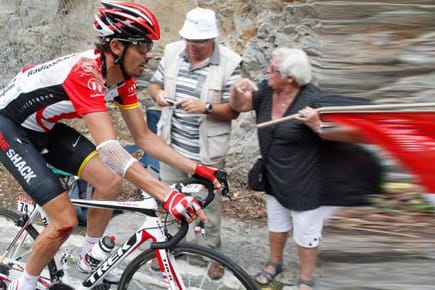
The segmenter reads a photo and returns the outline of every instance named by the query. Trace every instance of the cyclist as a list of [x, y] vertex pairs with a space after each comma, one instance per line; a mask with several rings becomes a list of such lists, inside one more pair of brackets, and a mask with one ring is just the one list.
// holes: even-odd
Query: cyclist
[[[214, 168], [203, 166], [187, 159], [172, 149], [148, 129], [138, 104], [134, 77], [139, 77], [151, 56], [153, 41], [160, 38], [159, 26], [156, 18], [149, 9], [137, 3], [101, 1], [102, 5], [95, 16], [94, 27], [99, 35], [99, 41], [94, 49], [61, 57], [44, 63], [25, 67], [18, 74], [0, 93], [0, 160], [25, 190], [47, 213], [50, 223], [36, 240], [24, 272], [18, 279], [11, 282], [7, 289], [35, 289], [38, 276], [78, 224], [75, 210], [59, 181], [47, 164], [79, 176], [95, 187], [94, 199], [117, 199], [123, 177], [163, 202], [163, 208], [178, 219], [183, 218], [190, 222], [195, 219], [208, 220], [196, 200], [171, 189], [154, 177], [119, 144], [113, 124], [106, 107], [106, 102], [112, 101], [118, 106], [134, 140], [143, 150], [164, 162], [191, 174], [196, 174], [210, 180], [219, 188]], [[112, 214], [110, 210], [89, 209], [87, 231], [83, 248], [78, 265], [79, 270], [88, 272], [92, 269], [82, 257], [103, 234]], [[78, 132], [62, 122], [74, 118], [82, 118], [95, 144]], [[105, 276], [109, 282], [117, 282], [120, 276], [109, 272], [112, 277]]]

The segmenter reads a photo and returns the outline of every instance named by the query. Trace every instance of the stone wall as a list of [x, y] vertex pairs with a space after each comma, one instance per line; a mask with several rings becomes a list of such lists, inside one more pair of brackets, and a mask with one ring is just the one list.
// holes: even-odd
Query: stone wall
[[[432, 29], [435, 17], [435, 1], [396, 1], [236, 1], [215, 1], [206, 5], [218, 11], [224, 11], [220, 14], [223, 30], [226, 34], [225, 43], [236, 49], [243, 55], [245, 75], [257, 80], [262, 79], [270, 57], [271, 50], [278, 46], [293, 46], [305, 49], [311, 58], [314, 69], [314, 82], [324, 89], [348, 96], [364, 97], [378, 103], [432, 102], [435, 91], [433, 84], [435, 80], [435, 33]], [[235, 123], [233, 143], [227, 159], [228, 168], [237, 178], [237, 184], [244, 184], [247, 170], [257, 154], [256, 147], [256, 134], [252, 127], [253, 115], [249, 113], [241, 116]]]
[[[178, 39], [178, 30], [182, 24], [186, 11], [197, 5], [214, 9], [219, 19], [221, 34], [219, 41], [239, 52], [243, 57], [245, 75], [255, 80], [264, 78], [271, 51], [278, 46], [291, 46], [304, 48], [310, 56], [314, 67], [314, 82], [325, 89], [349, 96], [360, 96], [382, 103], [424, 102], [433, 101], [435, 74], [435, 33], [433, 29], [435, 14], [435, 0], [421, 0], [407, 1], [401, 0], [367, 1], [263, 0], [202, 0], [160, 1], [143, 0], [137, 1], [149, 6], [156, 14], [161, 24], [162, 38], [155, 46], [155, 60], [151, 62], [142, 79], [147, 81], [156, 66], [165, 43]], [[2, 36], [0, 55], [0, 85], [4, 85], [18, 70], [21, 66], [42, 61], [66, 53], [91, 47], [96, 39], [90, 24], [98, 1], [75, 0], [48, 0], [43, 2], [36, 0], [2, 0], [0, 4], [0, 32]], [[233, 184], [243, 186], [247, 170], [258, 151], [257, 142], [252, 113], [244, 113], [234, 124], [234, 134], [231, 148], [227, 160], [228, 169], [233, 179]]]

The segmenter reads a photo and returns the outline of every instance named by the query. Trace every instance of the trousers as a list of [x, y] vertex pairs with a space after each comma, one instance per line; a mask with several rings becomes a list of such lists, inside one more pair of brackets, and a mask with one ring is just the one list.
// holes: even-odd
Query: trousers
[[[207, 239], [205, 239], [200, 235], [195, 235], [195, 242], [199, 245], [210, 248], [217, 249], [221, 249], [221, 224], [222, 210], [221, 205], [222, 197], [220, 193], [216, 193], [214, 200], [210, 203], [204, 211], [208, 218], [208, 220], [205, 226], [207, 234]], [[189, 176], [184, 172], [160, 162], [160, 177], [162, 181], [168, 185], [171, 185], [184, 179]], [[193, 229], [193, 226], [190, 226], [189, 230]], [[200, 195], [204, 193], [200, 193]]]

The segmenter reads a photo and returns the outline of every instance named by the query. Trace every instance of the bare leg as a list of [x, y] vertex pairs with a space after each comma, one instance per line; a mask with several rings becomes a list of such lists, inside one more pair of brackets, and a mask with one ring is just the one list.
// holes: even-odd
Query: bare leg
[[[270, 260], [263, 271], [258, 274], [256, 278], [258, 282], [262, 284], [266, 284], [270, 282], [270, 281], [277, 273], [281, 271], [281, 265], [283, 257], [283, 253], [288, 236], [288, 232], [273, 232], [269, 231], [270, 255]], [[266, 273], [271, 273], [269, 274]]]
[[[314, 248], [307, 248], [299, 246], [297, 246], [298, 256], [299, 254], [300, 266], [300, 277], [305, 280], [313, 280], [314, 278], [314, 272], [316, 264], [318, 252], [318, 247]], [[300, 290], [311, 290], [312, 288], [307, 285], [303, 284], [300, 285]]]
[[[122, 182], [122, 178], [111, 171], [110, 171], [99, 157], [96, 156], [90, 159], [83, 171], [82, 178], [84, 179], [94, 186], [95, 190], [93, 197], [94, 200], [116, 200], [119, 194]], [[91, 237], [101, 237], [103, 234], [112, 216], [112, 210], [89, 208], [87, 220], [87, 234]]]
[[[271, 261], [278, 263], [282, 263], [283, 253], [288, 236], [288, 232], [269, 232], [270, 253]], [[271, 267], [266, 269], [268, 272], [271, 268], [273, 274], [273, 267], [268, 266]]]
[[44, 205], [43, 208], [47, 215], [50, 221], [49, 225], [43, 230], [37, 238], [33, 247], [31, 255], [26, 266], [26, 270], [30, 275], [37, 276], [41, 273], [44, 268], [54, 256], [60, 247], [76, 227], [78, 222], [75, 209], [69, 199], [68, 194], [65, 192]]

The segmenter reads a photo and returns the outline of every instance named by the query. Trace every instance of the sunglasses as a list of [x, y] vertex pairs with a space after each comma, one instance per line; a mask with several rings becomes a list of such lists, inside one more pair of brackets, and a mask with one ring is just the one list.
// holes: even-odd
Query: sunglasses
[[203, 45], [209, 41], [211, 39], [204, 39], [194, 40], [188, 39], [184, 39], [186, 42], [197, 45]]
[[136, 46], [141, 52], [145, 54], [149, 52], [153, 47], [153, 42], [151, 41], [142, 41], [123, 39], [118, 39], [118, 38], [116, 39], [124, 43], [128, 43]]

